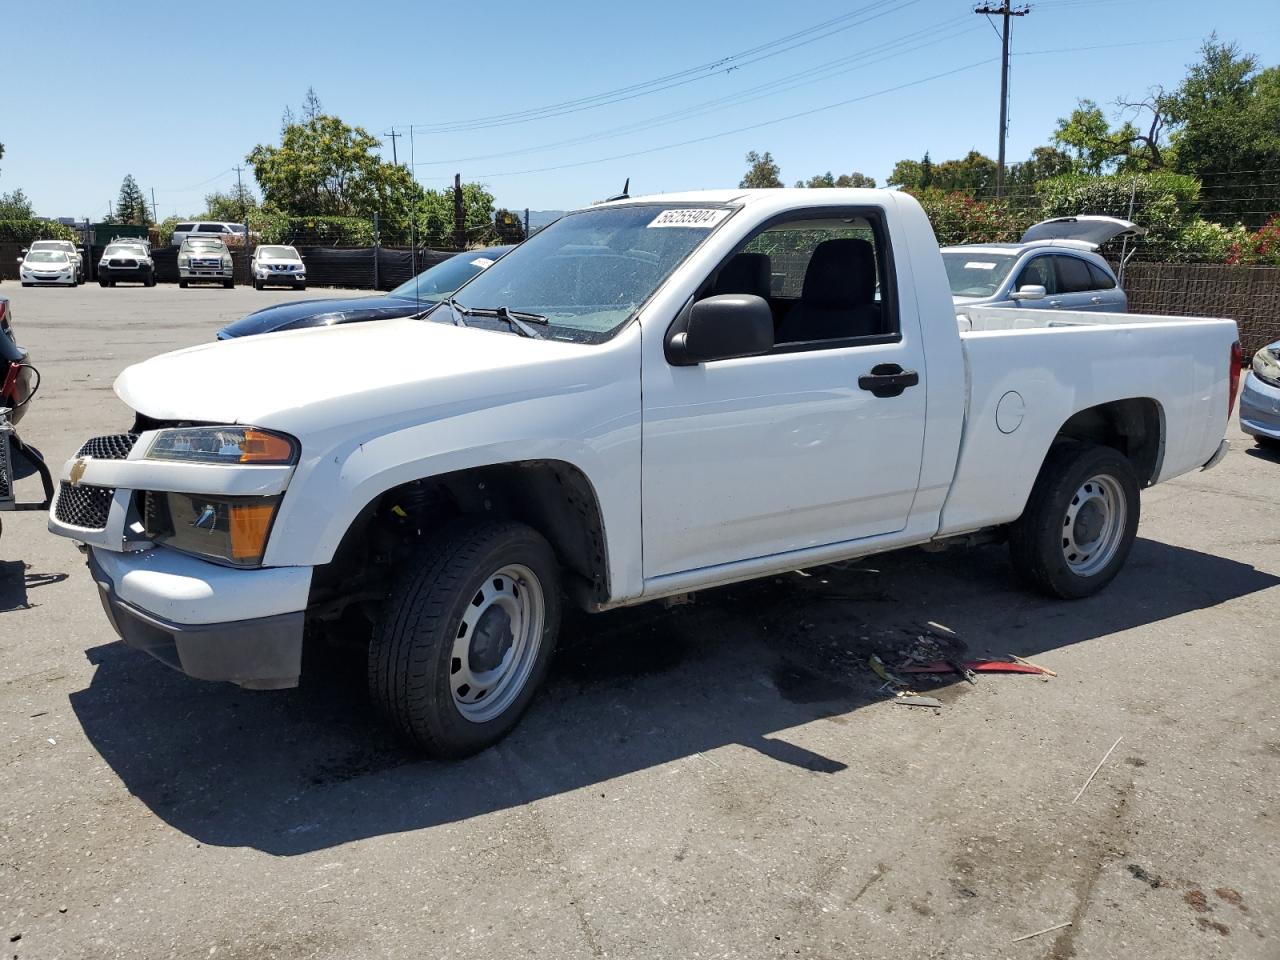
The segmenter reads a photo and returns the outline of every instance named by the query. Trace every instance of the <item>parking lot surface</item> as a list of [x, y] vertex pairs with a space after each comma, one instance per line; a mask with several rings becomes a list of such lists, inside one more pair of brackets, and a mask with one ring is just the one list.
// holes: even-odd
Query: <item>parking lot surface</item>
[[[1074, 604], [1045, 600], [1016, 586], [1003, 548], [902, 552], [701, 594], [693, 605], [576, 617], [567, 624], [549, 682], [514, 735], [465, 763], [425, 763], [391, 740], [366, 704], [362, 662], [309, 662], [299, 690], [264, 693], [190, 680], [115, 641], [75, 547], [46, 533], [42, 514], [5, 515], [0, 557], [0, 956], [26, 958], [384, 957], [1269, 958], [1280, 956], [1280, 673], [1275, 645], [1280, 586], [1280, 459], [1255, 449], [1232, 424], [1233, 448], [1220, 467], [1148, 490], [1138, 540], [1127, 568], [1103, 594]], [[59, 465], [88, 437], [127, 428], [132, 418], [109, 387], [129, 362], [211, 340], [219, 326], [269, 302], [331, 294], [208, 288], [23, 289], [5, 282], [16, 333], [44, 377], [21, 434]], [[866, 664], [870, 654], [897, 660], [930, 620], [955, 629], [975, 657], [1017, 654], [1056, 670], [1057, 678], [989, 675], [916, 687], [944, 702], [940, 711], [896, 705]]]

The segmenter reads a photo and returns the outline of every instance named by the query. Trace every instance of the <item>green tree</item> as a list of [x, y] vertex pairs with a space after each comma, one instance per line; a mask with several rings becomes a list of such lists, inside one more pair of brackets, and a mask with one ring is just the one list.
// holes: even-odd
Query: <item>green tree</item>
[[247, 185], [239, 184], [224, 192], [216, 191], [205, 196], [205, 212], [197, 219], [202, 219], [240, 223], [248, 219], [253, 219], [259, 208], [259, 204], [251, 189]]
[[753, 150], [746, 155], [746, 162], [749, 168], [739, 185], [742, 188], [777, 188], [783, 186], [778, 165], [773, 159], [770, 152], [766, 152], [762, 155]]
[[0, 194], [0, 220], [25, 220], [34, 218], [34, 209], [29, 199], [20, 188], [8, 193]]
[[920, 189], [922, 173], [922, 165], [920, 161], [905, 159], [897, 162], [894, 166], [886, 182], [891, 186], [895, 186], [905, 189]]
[[1272, 195], [1275, 191], [1261, 185], [1275, 179], [1274, 170], [1280, 167], [1280, 66], [1260, 71], [1257, 58], [1211, 36], [1202, 46], [1200, 61], [1190, 66], [1184, 80], [1172, 96], [1171, 120], [1175, 128], [1172, 138], [1175, 170], [1201, 177], [1206, 187], [1205, 215], [1226, 225], [1240, 219], [1257, 228], [1267, 217], [1256, 201], [1259, 191]]
[[806, 181], [797, 181], [795, 186], [811, 188], [836, 187], [866, 187], [873, 188], [877, 185], [875, 179], [856, 171], [850, 174], [842, 174], [836, 177], [829, 171], [824, 174], [815, 175]]
[[152, 221], [147, 202], [142, 191], [131, 174], [124, 177], [120, 189], [113, 218], [116, 223], [149, 226]]
[[1005, 179], [1008, 186], [1031, 187], [1040, 182], [1070, 172], [1073, 168], [1072, 158], [1064, 152], [1048, 145], [1034, 148], [1028, 160], [1021, 163], [1012, 164]]
[[926, 151], [919, 165], [919, 187], [923, 189], [928, 189], [934, 185], [934, 166], [928, 151]]
[[1097, 175], [1117, 168], [1130, 155], [1132, 144], [1141, 137], [1136, 127], [1128, 121], [1113, 129], [1104, 112], [1094, 100], [1079, 99], [1076, 107], [1069, 116], [1058, 120], [1052, 139], [1055, 146], [1070, 154], [1075, 172]]
[[[418, 242], [431, 246], [455, 246], [454, 190], [450, 188], [442, 191], [426, 190], [418, 206]], [[462, 188], [463, 198], [464, 244], [480, 244], [492, 242], [496, 238], [494, 198], [481, 183], [463, 183]]]
[[424, 195], [407, 168], [384, 162], [377, 151], [382, 143], [361, 127], [352, 127], [336, 117], [322, 114], [285, 126], [280, 146], [256, 145], [245, 159], [252, 167], [265, 204], [289, 216], [345, 216], [370, 217], [376, 213], [389, 220], [407, 217]]

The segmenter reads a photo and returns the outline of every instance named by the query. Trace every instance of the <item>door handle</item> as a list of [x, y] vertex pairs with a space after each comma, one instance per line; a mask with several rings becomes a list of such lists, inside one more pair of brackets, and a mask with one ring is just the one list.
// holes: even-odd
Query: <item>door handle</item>
[[882, 398], [898, 397], [905, 389], [919, 384], [919, 375], [917, 371], [904, 369], [896, 363], [876, 364], [870, 372], [859, 377], [858, 382], [859, 388], [871, 392], [874, 396]]
[[1105, 300], [1099, 296], [1094, 296], [1090, 298], [1090, 302], [1094, 304], [1102, 304]]
[[1062, 306], [1062, 301], [1058, 300], [1048, 300], [1048, 306], [1052, 308], [1058, 308]]

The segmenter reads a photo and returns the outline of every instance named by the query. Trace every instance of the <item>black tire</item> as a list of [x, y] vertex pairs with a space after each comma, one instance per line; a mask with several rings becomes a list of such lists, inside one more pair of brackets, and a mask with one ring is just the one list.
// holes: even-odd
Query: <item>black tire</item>
[[99, 282], [100, 287], [105, 288], [109, 287], [109, 282], [105, 279], [100, 279]]
[[180, 289], [184, 289], [188, 288], [188, 280], [179, 280], [178, 285]]
[[293, 289], [300, 291], [305, 291], [306, 287], [305, 282], [300, 284], [295, 284]]
[[263, 282], [256, 280], [253, 281], [253, 286], [256, 291], [261, 291], [263, 288]]
[[109, 281], [109, 286], [113, 288], [116, 286], [116, 281], [112, 280], [113, 281]]
[[[1009, 544], [1012, 563], [1017, 575], [1040, 592], [1063, 599], [1077, 599], [1089, 596], [1104, 588], [1124, 566], [1135, 539], [1140, 515], [1139, 481], [1129, 460], [1113, 448], [1083, 443], [1067, 443], [1053, 448], [1045, 459], [1023, 513], [1011, 528]], [[1091, 554], [1072, 554], [1074, 561], [1068, 559], [1068, 551], [1074, 550], [1078, 524], [1084, 522], [1081, 509], [1076, 523], [1070, 523], [1072, 508], [1077, 505], [1088, 481], [1104, 477], [1103, 486], [1125, 505], [1123, 521], [1116, 521], [1114, 538]], [[1090, 570], [1088, 563], [1101, 564]]]
[[33, 284], [28, 282], [22, 282], [21, 285], [23, 287], [29, 287], [33, 286]]
[[[560, 619], [559, 567], [549, 543], [533, 529], [521, 523], [467, 520], [452, 525], [416, 554], [410, 569], [399, 579], [387, 601], [369, 649], [368, 680], [371, 697], [378, 709], [402, 735], [425, 753], [444, 759], [469, 756], [497, 742], [515, 726], [545, 675], [554, 650]], [[462, 623], [489, 585], [502, 582], [496, 574], [511, 564], [530, 570], [541, 586], [542, 626], [521, 683], [493, 690], [494, 698], [510, 698], [498, 715], [481, 720], [466, 718], [455, 700], [453, 677], [462, 666], [453, 653], [456, 639], [467, 636]], [[476, 669], [473, 654], [468, 653], [467, 673]], [[482, 634], [478, 624], [471, 636]]]
[[153, 287], [157, 284], [153, 275], [148, 275], [144, 281], [144, 286], [149, 288]]
[[232, 289], [234, 286], [234, 280], [223, 280], [223, 287], [227, 289]]
[[1276, 453], [1280, 453], [1280, 439], [1255, 435], [1254, 440], [1257, 446], [1270, 452]]

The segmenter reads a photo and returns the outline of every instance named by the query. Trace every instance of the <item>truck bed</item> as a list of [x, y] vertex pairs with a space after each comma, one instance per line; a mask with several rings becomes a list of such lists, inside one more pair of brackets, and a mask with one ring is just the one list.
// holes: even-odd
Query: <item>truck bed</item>
[[1227, 360], [1238, 334], [1233, 320], [1032, 309], [983, 307], [956, 309], [967, 383], [965, 422], [953, 486], [943, 511], [939, 534], [951, 535], [1018, 518], [1050, 441], [1072, 412], [1131, 397], [1156, 404], [1164, 442], [1153, 476], [1142, 479], [1153, 484], [1200, 467], [1214, 455], [1225, 429], [1228, 410]]

